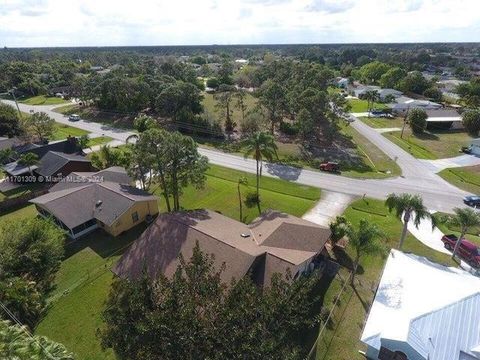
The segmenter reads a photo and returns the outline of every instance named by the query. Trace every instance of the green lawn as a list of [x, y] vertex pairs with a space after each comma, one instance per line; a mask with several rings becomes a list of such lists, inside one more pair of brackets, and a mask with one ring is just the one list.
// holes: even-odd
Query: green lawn
[[34, 205], [33, 204], [25, 206], [19, 207], [17, 207], [12, 209], [8, 211], [4, 211], [0, 212], [0, 217], [1, 221], [17, 220], [22, 218], [33, 217], [37, 215], [37, 212]]
[[98, 145], [102, 145], [110, 142], [114, 139], [107, 136], [100, 136], [102, 137], [98, 137], [89, 139], [88, 146], [91, 147]]
[[61, 98], [55, 97], [49, 97], [44, 95], [41, 95], [32, 97], [20, 100], [19, 102], [30, 105], [52, 105], [63, 104], [67, 104], [70, 102]]
[[377, 147], [366, 138], [358, 132], [351, 126], [342, 126], [342, 133], [351, 139], [351, 140], [356, 147], [357, 153], [361, 161], [350, 164], [342, 164], [342, 175], [360, 178], [383, 178], [401, 175], [401, 170], [398, 165]]
[[403, 126], [404, 120], [401, 118], [395, 117], [397, 118], [386, 118], [360, 117], [361, 120], [369, 126], [375, 128], [400, 128]]
[[[365, 350], [365, 346], [359, 341], [363, 326], [375, 293], [385, 262], [385, 258], [381, 256], [367, 256], [360, 261], [361, 267], [357, 276], [357, 284], [351, 297], [346, 296], [342, 297], [341, 307], [340, 311], [341, 315], [333, 328], [327, 328], [326, 337], [329, 343], [321, 342], [317, 352], [317, 360], [361, 360], [365, 358], [359, 354], [357, 350]], [[362, 218], [378, 225], [386, 235], [384, 242], [387, 249], [397, 247], [402, 227], [400, 220], [388, 212], [382, 201], [367, 198], [356, 201], [349, 206], [344, 214], [352, 224], [357, 225]], [[403, 250], [427, 257], [434, 261], [449, 265], [455, 265], [449, 256], [435, 251], [427, 247], [415, 239], [412, 235], [408, 235]], [[354, 253], [347, 245], [346, 252], [339, 250], [333, 251], [341, 263], [348, 265]], [[332, 293], [337, 294], [338, 286], [331, 289]]]
[[[368, 108], [368, 104], [367, 100], [355, 99], [348, 99], [348, 103], [350, 104], [351, 108], [350, 112], [354, 113], [367, 112]], [[374, 103], [374, 104], [373, 108], [378, 109], [384, 109], [388, 107], [385, 104], [381, 103]]]
[[465, 132], [452, 130], [448, 131], [444, 131], [426, 132], [420, 135], [413, 135], [410, 129], [406, 126], [403, 139], [400, 138], [401, 132], [394, 132], [383, 134], [389, 139], [417, 158], [422, 159], [435, 159], [459, 156], [460, 147], [469, 145], [472, 137]]
[[[217, 211], [232, 218], [239, 219], [239, 203], [237, 189], [237, 182], [240, 177], [246, 177], [248, 181], [248, 186], [241, 186], [243, 200], [248, 192], [255, 192], [255, 175], [229, 169], [214, 165], [210, 165], [210, 169], [207, 172], [207, 182], [205, 188], [198, 190], [192, 187], [186, 188], [181, 199], [181, 206], [187, 209], [191, 209], [206, 208]], [[314, 188], [264, 176], [261, 179], [260, 188], [261, 206], [262, 210], [269, 209], [277, 209], [296, 216], [301, 216], [311, 208], [320, 197], [321, 192], [320, 189]], [[256, 207], [248, 208], [243, 204], [243, 214], [247, 223], [251, 221], [259, 215]], [[160, 196], [160, 192], [157, 185], [152, 187], [156, 194]], [[161, 211], [166, 208], [162, 197], [160, 203]]]
[[73, 136], [78, 137], [83, 135], [87, 135], [90, 133], [89, 132], [82, 129], [63, 124], [57, 123], [55, 123], [55, 129], [51, 137], [50, 138], [52, 141], [65, 139], [69, 136]]
[[449, 168], [445, 169], [438, 173], [442, 178], [461, 189], [470, 192], [474, 194], [480, 194], [480, 166], [469, 166], [471, 167]]
[[[450, 225], [448, 221], [452, 215], [451, 214], [443, 213], [438, 212], [433, 215], [436, 219], [438, 228], [445, 234], [454, 234], [458, 236], [460, 235], [460, 228]], [[476, 244], [480, 247], [480, 227], [471, 227], [465, 237], [469, 240]]]

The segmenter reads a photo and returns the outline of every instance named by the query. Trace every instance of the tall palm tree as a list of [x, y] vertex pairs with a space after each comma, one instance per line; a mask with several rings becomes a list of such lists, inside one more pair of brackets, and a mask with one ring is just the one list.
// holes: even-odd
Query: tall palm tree
[[473, 210], [469, 208], [454, 208], [455, 215], [449, 219], [449, 224], [460, 228], [460, 234], [453, 250], [452, 258], [455, 258], [457, 252], [462, 239], [463, 239], [468, 230], [473, 227], [480, 226], [480, 216]]
[[382, 253], [385, 249], [379, 240], [383, 235], [382, 231], [374, 224], [371, 223], [364, 219], [361, 219], [357, 229], [351, 226], [346, 227], [346, 231], [349, 241], [349, 246], [353, 247], [355, 254], [350, 282], [353, 286], [355, 276], [359, 263], [361, 257], [367, 254], [375, 254]]
[[365, 92], [365, 97], [367, 100], [367, 107], [368, 115], [370, 118], [370, 112], [374, 105], [379, 99], [380, 97], [378, 91], [374, 90], [370, 90]]
[[239, 203], [239, 211], [240, 221], [243, 222], [243, 213], [242, 200], [240, 188], [240, 185], [248, 185], [248, 181], [246, 177], [240, 177], [238, 180], [237, 187]]
[[32, 153], [29, 152], [29, 153], [22, 154], [19, 159], [18, 162], [20, 165], [27, 166], [29, 171], [30, 175], [34, 175], [33, 174], [31, 167], [37, 164], [39, 160], [38, 156], [36, 154]]
[[274, 157], [278, 158], [277, 153], [277, 146], [275, 143], [273, 135], [266, 132], [256, 132], [248, 138], [245, 142], [245, 159], [252, 154], [256, 162], [256, 189], [257, 201], [258, 207], [260, 202], [259, 195], [259, 183], [262, 171], [263, 164], [263, 160], [272, 161]]
[[434, 219], [423, 204], [422, 198], [418, 195], [413, 195], [405, 193], [398, 195], [391, 193], [386, 199], [385, 203], [390, 212], [394, 209], [398, 217], [403, 216], [404, 223], [399, 244], [399, 249], [401, 250], [407, 234], [408, 224], [413, 215], [414, 226], [418, 227], [422, 219], [429, 218], [432, 222], [432, 227], [435, 227], [435, 221]]

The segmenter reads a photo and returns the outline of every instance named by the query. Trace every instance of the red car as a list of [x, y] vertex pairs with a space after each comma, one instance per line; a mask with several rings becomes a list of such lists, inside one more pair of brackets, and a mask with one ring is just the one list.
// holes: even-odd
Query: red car
[[334, 172], [339, 172], [340, 168], [339, 164], [335, 162], [328, 162], [320, 164], [320, 169], [321, 171]]
[[[476, 245], [469, 241], [463, 238], [457, 251], [458, 256], [465, 261], [470, 265], [475, 268], [480, 268], [480, 249]], [[451, 251], [454, 249], [455, 245], [458, 240], [458, 237], [452, 234], [444, 235], [441, 240], [444, 244], [445, 248]]]

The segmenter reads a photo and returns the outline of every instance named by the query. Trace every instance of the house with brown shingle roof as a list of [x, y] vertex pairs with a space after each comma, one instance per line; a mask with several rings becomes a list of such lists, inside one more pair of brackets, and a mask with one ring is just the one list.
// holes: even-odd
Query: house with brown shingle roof
[[179, 263], [179, 255], [189, 259], [197, 242], [203, 252], [213, 254], [215, 266], [218, 270], [224, 265], [222, 280], [228, 284], [232, 278], [239, 279], [248, 275], [256, 283], [262, 286], [268, 286], [274, 273], [286, 274], [288, 272], [295, 278], [304, 272], [312, 269], [316, 261], [326, 254], [324, 247], [331, 234], [329, 229], [290, 215], [274, 211], [267, 211], [250, 224], [247, 225], [210, 210], [196, 210], [161, 214], [132, 245], [113, 269], [114, 273], [123, 278], [134, 279], [142, 275], [144, 269], [152, 279], [163, 273], [167, 278], [173, 275]]
[[76, 239], [97, 229], [101, 228], [110, 234], [116, 236], [159, 213], [158, 212], [158, 204], [155, 196], [130, 185], [132, 181], [123, 168], [115, 167], [96, 172], [73, 173], [52, 187], [47, 194], [38, 197], [30, 200], [36, 207], [41, 216], [54, 219], [55, 223], [66, 231], [69, 237]]

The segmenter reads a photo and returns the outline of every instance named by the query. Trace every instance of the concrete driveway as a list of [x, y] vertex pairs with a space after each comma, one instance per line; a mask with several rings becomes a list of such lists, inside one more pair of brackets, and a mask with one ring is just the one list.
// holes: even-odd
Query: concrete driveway
[[456, 157], [450, 158], [441, 159], [433, 160], [420, 160], [424, 165], [426, 167], [433, 173], [437, 173], [447, 168], [451, 168], [473, 166], [480, 165], [480, 157], [473, 155], [468, 154], [464, 154]]
[[319, 225], [327, 226], [334, 220], [336, 216], [342, 215], [345, 210], [349, 205], [355, 198], [355, 196], [343, 193], [328, 191], [322, 191], [322, 195], [321, 198], [314, 207], [301, 217], [306, 220], [307, 220]]

